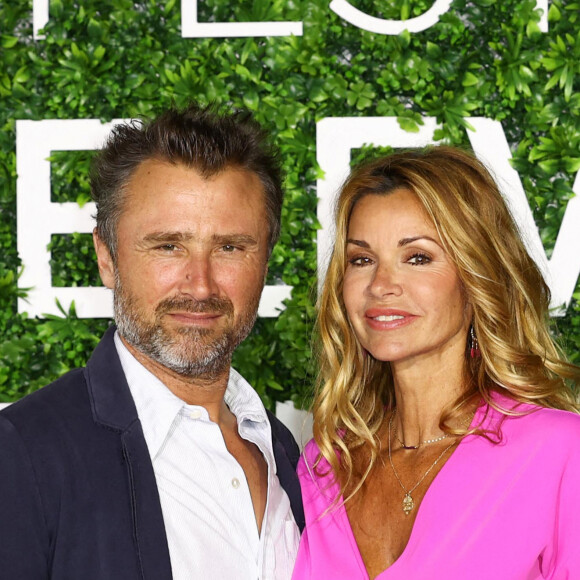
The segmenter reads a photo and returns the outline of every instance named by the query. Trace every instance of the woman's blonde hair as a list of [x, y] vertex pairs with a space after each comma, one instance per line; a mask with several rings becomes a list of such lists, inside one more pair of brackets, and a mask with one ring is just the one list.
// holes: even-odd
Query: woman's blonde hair
[[[336, 238], [320, 300], [317, 327], [320, 339], [320, 373], [314, 405], [314, 436], [322, 456], [328, 461], [344, 493], [347, 488], [356, 492], [372, 469], [378, 457], [377, 433], [388, 410], [396, 407], [389, 363], [376, 360], [362, 348], [349, 322], [343, 300], [343, 277], [346, 265], [346, 242], [351, 214], [356, 203], [366, 195], [386, 195], [398, 189], [407, 189], [415, 194], [438, 231], [445, 250], [454, 264], [473, 312], [472, 325], [478, 340], [481, 356], [471, 358], [466, 344], [465, 367], [465, 392], [441, 417], [440, 427], [447, 432], [461, 435], [468, 431], [449, 428], [448, 420], [466, 411], [468, 405], [481, 398], [497, 408], [491, 397], [493, 390], [500, 390], [516, 401], [547, 407], [577, 411], [577, 403], [568, 382], [580, 381], [580, 369], [569, 363], [549, 333], [550, 292], [538, 267], [525, 248], [515, 223], [497, 185], [484, 165], [469, 153], [446, 145], [393, 154], [355, 168], [341, 189], [336, 208]], [[353, 451], [362, 447], [370, 458], [362, 470], [354, 470]]]

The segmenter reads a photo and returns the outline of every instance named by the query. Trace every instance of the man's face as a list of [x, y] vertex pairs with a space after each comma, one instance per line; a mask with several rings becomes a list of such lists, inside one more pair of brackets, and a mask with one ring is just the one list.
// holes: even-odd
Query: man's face
[[125, 189], [125, 203], [117, 228], [117, 259], [115, 264], [103, 243], [96, 237], [95, 241], [101, 276], [106, 286], [114, 289], [115, 317], [121, 337], [145, 357], [145, 364], [152, 361], [184, 376], [212, 379], [228, 368], [233, 351], [250, 331], [254, 323], [267, 269], [268, 224], [266, 215], [263, 186], [255, 174], [241, 169], [229, 168], [209, 179], [202, 178], [194, 169], [157, 160], [147, 160], [138, 167]]

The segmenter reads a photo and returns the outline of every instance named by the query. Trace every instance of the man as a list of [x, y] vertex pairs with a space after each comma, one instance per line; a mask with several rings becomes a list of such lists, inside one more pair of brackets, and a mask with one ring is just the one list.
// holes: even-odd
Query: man
[[98, 208], [94, 240], [101, 279], [114, 293], [115, 326], [108, 330], [84, 369], [79, 369], [6, 409], [0, 416], [0, 577], [12, 580], [52, 579], [81, 580], [290, 578], [303, 518], [299, 486], [294, 471], [299, 451], [289, 432], [264, 408], [256, 393], [230, 365], [233, 351], [252, 329], [265, 279], [268, 259], [279, 234], [282, 194], [279, 166], [262, 130], [245, 114], [221, 115], [193, 105], [182, 111], [170, 110], [149, 124], [133, 123], [116, 127], [93, 167], [92, 192]]

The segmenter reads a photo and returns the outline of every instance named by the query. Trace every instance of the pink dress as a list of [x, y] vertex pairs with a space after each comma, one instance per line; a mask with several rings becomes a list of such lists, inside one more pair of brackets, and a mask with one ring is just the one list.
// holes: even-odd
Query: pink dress
[[[580, 416], [568, 412], [521, 405], [519, 409], [534, 409], [533, 413], [518, 417], [507, 417], [501, 424], [502, 441], [497, 445], [480, 436], [468, 436], [461, 442], [431, 484], [420, 506], [408, 544], [396, 562], [376, 577], [381, 580], [580, 580]], [[301, 542], [293, 580], [369, 579], [345, 511], [341, 504], [326, 513], [339, 489], [330, 476], [318, 477], [311, 470], [318, 453], [317, 445], [310, 440], [298, 465], [305, 509], [306, 526]], [[491, 409], [483, 424], [489, 426], [501, 419], [500, 414]], [[474, 425], [480, 422], [486, 407], [480, 407], [474, 419]], [[498, 396], [498, 402], [513, 406], [505, 397]]]

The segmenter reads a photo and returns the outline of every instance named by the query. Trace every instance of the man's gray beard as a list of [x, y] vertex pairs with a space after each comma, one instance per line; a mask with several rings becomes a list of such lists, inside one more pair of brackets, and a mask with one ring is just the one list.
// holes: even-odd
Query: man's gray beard
[[[226, 318], [231, 319], [233, 314], [233, 306], [230, 300], [211, 298], [205, 301], [197, 301], [187, 298], [176, 298], [163, 300], [155, 309], [155, 323], [144, 323], [132, 296], [126, 294], [117, 275], [114, 294], [114, 314], [119, 333], [126, 341], [143, 354], [167, 368], [183, 376], [213, 380], [229, 368], [234, 350], [247, 336], [255, 323], [259, 301], [259, 294], [236, 326], [230, 326], [211, 341], [212, 330], [185, 326], [174, 330], [173, 335], [163, 327], [162, 320], [164, 313], [171, 311], [222, 313]], [[203, 341], [206, 336], [208, 341]]]

